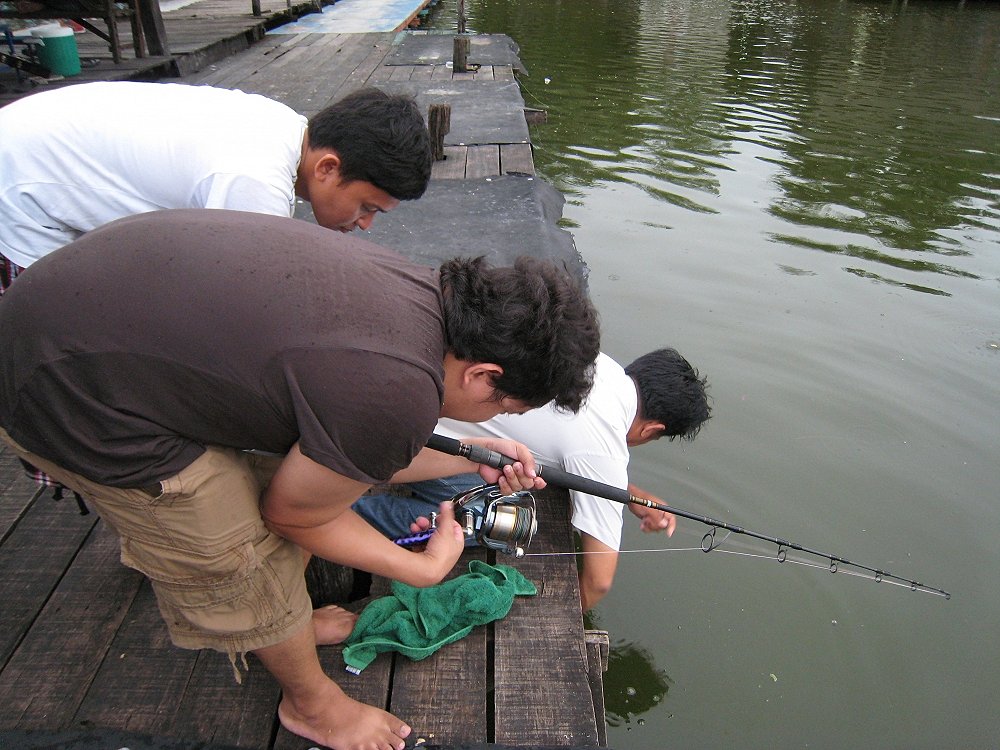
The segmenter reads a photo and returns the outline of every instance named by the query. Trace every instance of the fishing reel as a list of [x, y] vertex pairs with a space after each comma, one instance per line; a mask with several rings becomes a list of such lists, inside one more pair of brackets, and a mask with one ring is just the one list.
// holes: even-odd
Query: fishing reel
[[[460, 523], [466, 538], [475, 538], [480, 545], [518, 558], [523, 556], [537, 528], [537, 515], [534, 497], [529, 491], [520, 491], [508, 496], [502, 495], [497, 485], [485, 485], [470, 489], [451, 498], [454, 507], [456, 520]], [[429, 536], [429, 532], [410, 538], [404, 541], [410, 543], [424, 540]], [[437, 513], [430, 513], [431, 530], [436, 528]]]

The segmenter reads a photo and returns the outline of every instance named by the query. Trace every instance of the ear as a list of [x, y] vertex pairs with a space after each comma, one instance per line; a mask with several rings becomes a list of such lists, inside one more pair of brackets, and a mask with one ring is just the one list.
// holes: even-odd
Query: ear
[[665, 431], [665, 426], [663, 423], [651, 420], [644, 420], [640, 428], [640, 435], [643, 440], [653, 440], [659, 438]]
[[470, 386], [488, 387], [491, 392], [495, 389], [495, 380], [503, 375], [504, 370], [500, 365], [493, 363], [468, 363], [465, 368], [462, 375], [463, 381], [463, 385]]
[[341, 161], [338, 154], [333, 151], [325, 151], [318, 157], [313, 166], [313, 173], [317, 180], [321, 181], [332, 180], [339, 180], [340, 174]]

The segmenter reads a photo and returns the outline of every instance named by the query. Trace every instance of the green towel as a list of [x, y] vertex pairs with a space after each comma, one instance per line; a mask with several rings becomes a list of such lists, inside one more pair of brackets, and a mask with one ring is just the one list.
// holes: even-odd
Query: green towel
[[392, 594], [372, 601], [361, 613], [343, 651], [343, 657], [348, 671], [358, 674], [372, 662], [379, 652], [397, 651], [414, 660], [426, 658], [440, 648], [465, 636], [476, 626], [502, 618], [509, 612], [515, 595], [535, 595], [537, 591], [533, 583], [512, 567], [505, 565], [492, 566], [475, 559], [469, 566], [470, 572], [432, 587], [418, 588], [398, 582], [392, 582]]

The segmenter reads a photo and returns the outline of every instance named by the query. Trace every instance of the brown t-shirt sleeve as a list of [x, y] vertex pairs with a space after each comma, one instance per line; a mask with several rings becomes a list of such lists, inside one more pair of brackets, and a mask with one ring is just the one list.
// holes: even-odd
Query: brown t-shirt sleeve
[[300, 350], [287, 354], [284, 363], [284, 376], [299, 433], [299, 449], [307, 457], [349, 478], [368, 483], [384, 482], [400, 469], [407, 466], [432, 433], [440, 413], [441, 397], [438, 377], [422, 367], [392, 355], [361, 350], [328, 350]]

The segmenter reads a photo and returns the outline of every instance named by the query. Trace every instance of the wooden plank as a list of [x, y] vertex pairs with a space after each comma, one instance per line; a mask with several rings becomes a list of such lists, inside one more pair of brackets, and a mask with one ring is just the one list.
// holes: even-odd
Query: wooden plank
[[98, 524], [8, 663], [0, 674], [0, 726], [10, 729], [74, 729], [72, 720], [99, 666], [141, 583], [141, 575], [125, 568], [118, 562], [119, 548], [117, 537], [104, 524]]
[[453, 70], [450, 65], [435, 65], [432, 76], [432, 80], [452, 80]]
[[382, 66], [386, 69], [391, 71], [388, 81], [406, 81], [410, 80], [413, 70], [415, 66]]
[[600, 739], [588, 683], [588, 669], [575, 556], [532, 556], [538, 553], [566, 551], [573, 548], [568, 516], [569, 500], [565, 491], [550, 489], [536, 494], [539, 514], [539, 533], [533, 541], [529, 555], [518, 562], [518, 568], [539, 590], [538, 596], [520, 598], [505, 619], [495, 624], [495, 654], [497, 674], [495, 680], [495, 743], [518, 746], [543, 745], [554, 743], [596, 748]]
[[0, 545], [9, 534], [17, 522], [26, 512], [37, 496], [44, 494], [45, 488], [35, 483], [27, 477], [17, 456], [4, 444], [0, 442]]
[[194, 673], [198, 652], [173, 647], [155, 602], [155, 597], [148, 582], [144, 580], [74, 719], [87, 726], [108, 727], [157, 735], [177, 737], [178, 708], [186, 685]]
[[435, 161], [432, 165], [431, 179], [465, 179], [468, 147], [460, 146], [444, 146], [445, 159], [441, 161]]
[[380, 66], [374, 69], [369, 76], [368, 83], [374, 85], [389, 81], [395, 67], [391, 66], [380, 65]]
[[248, 654], [249, 669], [242, 674], [242, 683], [237, 683], [227, 655], [211, 650], [185, 650], [172, 645], [148, 582], [144, 580], [74, 720], [78, 724], [146, 733], [179, 739], [267, 750], [276, 724], [276, 710], [280, 695], [279, 685], [261, 664]]
[[587, 652], [588, 670], [588, 677], [597, 725], [599, 746], [607, 747], [607, 738], [606, 709], [603, 688], [603, 675], [607, 670], [610, 645], [607, 631], [586, 630], [584, 635]]
[[468, 152], [466, 170], [466, 179], [472, 179], [500, 175], [500, 153], [499, 146], [494, 144], [468, 146]]
[[242, 683], [237, 685], [227, 655], [210, 650], [198, 651], [191, 679], [185, 684], [182, 695], [176, 696], [178, 704], [176, 714], [168, 729], [170, 736], [229, 746], [267, 749], [277, 722], [277, 708], [281, 695], [279, 684], [256, 659], [248, 655], [249, 671], [243, 675]]
[[44, 497], [36, 500], [12, 528], [0, 546], [0, 667], [6, 664], [24, 635], [56, 586], [97, 521], [97, 515], [81, 516], [73, 499], [56, 502]]
[[[393, 714], [410, 722], [415, 734], [415, 740], [423, 739], [429, 744], [447, 745], [465, 742], [483, 742], [487, 737], [487, 708], [491, 685], [487, 685], [487, 641], [492, 626], [475, 627], [466, 637], [444, 647], [425, 659], [415, 662], [401, 656], [396, 656], [391, 705]], [[486, 561], [486, 550], [477, 548], [466, 551], [450, 577], [467, 573], [469, 562], [474, 559]]]
[[318, 42], [294, 47], [288, 51], [269, 60], [240, 85], [240, 89], [249, 93], [256, 93], [287, 104], [292, 101], [301, 98], [306, 91], [311, 93], [320, 84], [311, 77], [302, 75], [304, 70], [329, 68], [328, 62], [331, 57], [336, 55], [336, 48], [343, 43], [342, 35], [326, 34], [310, 35], [314, 40], [318, 38]]
[[265, 37], [241, 55], [241, 65], [232, 65], [229, 60], [218, 63], [214, 63], [195, 73], [182, 77], [181, 82], [225, 88], [238, 88], [241, 81], [253, 75], [270, 61], [279, 57], [293, 48], [298, 37], [274, 35]]
[[500, 158], [502, 174], [535, 174], [531, 144], [500, 144]]
[[414, 65], [410, 76], [410, 80], [415, 81], [426, 81], [431, 80], [434, 72], [434, 65]]
[[354, 35], [358, 37], [359, 51], [367, 52], [357, 60], [349, 74], [344, 77], [342, 83], [334, 88], [329, 97], [328, 102], [335, 101], [353, 91], [370, 84], [370, 77], [383, 63], [386, 56], [392, 47], [392, 34], [376, 34]]
[[497, 81], [509, 82], [515, 80], [515, 75], [512, 66], [508, 64], [509, 65], [497, 65], [493, 66], [493, 70], [494, 80]]

